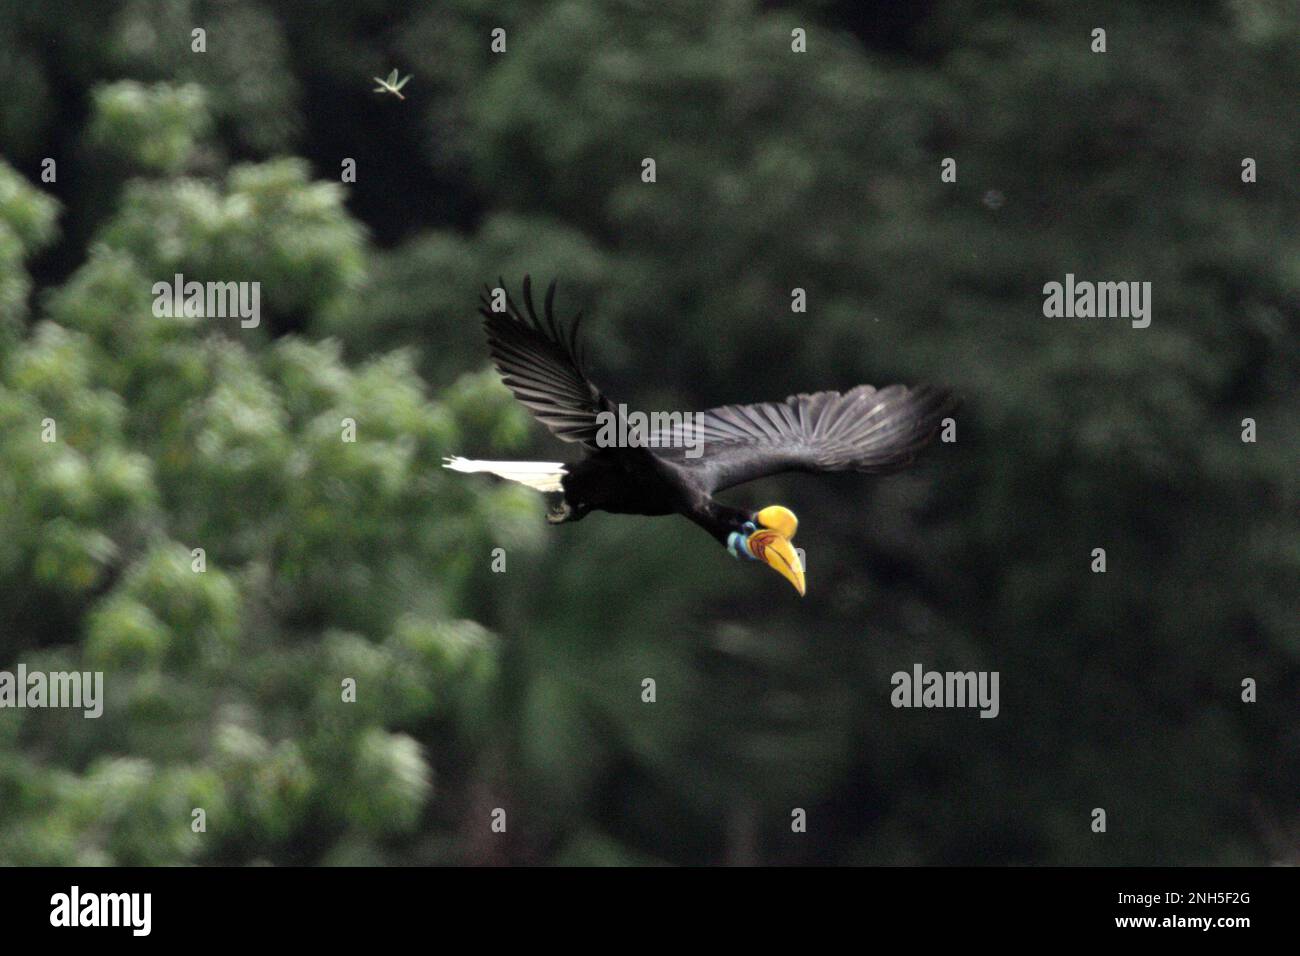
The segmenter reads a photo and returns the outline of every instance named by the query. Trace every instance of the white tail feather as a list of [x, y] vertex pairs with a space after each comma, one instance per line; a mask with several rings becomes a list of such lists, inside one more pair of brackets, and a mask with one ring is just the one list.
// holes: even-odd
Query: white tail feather
[[470, 460], [457, 456], [444, 458], [444, 467], [464, 473], [489, 473], [543, 492], [563, 492], [561, 479], [567, 472], [564, 463], [515, 461], [484, 461]]

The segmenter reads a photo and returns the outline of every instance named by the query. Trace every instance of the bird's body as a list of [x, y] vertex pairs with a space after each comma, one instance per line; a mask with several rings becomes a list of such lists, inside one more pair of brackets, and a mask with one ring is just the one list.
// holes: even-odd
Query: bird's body
[[466, 472], [486, 471], [541, 491], [561, 493], [563, 499], [548, 515], [553, 524], [578, 521], [592, 511], [653, 516], [682, 514], [713, 535], [733, 554], [769, 563], [804, 594], [804, 574], [790, 541], [798, 524], [792, 512], [774, 505], [751, 514], [715, 501], [714, 492], [784, 471], [890, 471], [906, 465], [933, 436], [943, 416], [956, 405], [943, 389], [859, 386], [844, 393], [827, 391], [793, 396], [782, 402], [723, 406], [659, 428], [638, 443], [611, 444], [608, 437], [626, 432], [608, 427], [618, 411], [588, 379], [576, 345], [580, 315], [566, 333], [553, 313], [555, 283], [548, 289], [541, 317], [535, 311], [529, 278], [524, 277], [524, 313], [502, 289], [497, 294], [499, 309], [485, 296], [482, 308], [490, 351], [505, 384], [560, 439], [585, 445], [588, 454], [577, 463], [488, 462], [448, 459], [447, 467]]
[[600, 449], [569, 468], [563, 483], [565, 504], [570, 508], [570, 521], [577, 520], [591, 511], [598, 510], [611, 513], [653, 516], [681, 513], [688, 507], [692, 489], [679, 471], [647, 448]]

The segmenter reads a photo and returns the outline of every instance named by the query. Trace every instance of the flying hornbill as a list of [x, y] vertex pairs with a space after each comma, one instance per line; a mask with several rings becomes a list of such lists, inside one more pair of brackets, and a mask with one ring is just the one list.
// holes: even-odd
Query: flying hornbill
[[947, 390], [926, 386], [858, 386], [846, 392], [825, 391], [791, 396], [783, 402], [721, 406], [693, 416], [694, 435], [685, 435], [682, 422], [667, 426], [634, 446], [611, 447], [608, 440], [613, 404], [587, 379], [577, 341], [581, 312], [566, 331], [554, 316], [555, 281], [547, 290], [540, 318], [535, 309], [529, 276], [523, 279], [524, 313], [502, 288], [504, 310], [492, 310], [489, 290], [480, 298], [490, 352], [500, 376], [518, 400], [560, 439], [585, 445], [588, 454], [577, 463], [474, 461], [458, 457], [445, 459], [445, 467], [464, 472], [488, 472], [546, 493], [562, 493], [563, 499], [547, 516], [552, 523], [577, 521], [593, 510], [642, 515], [682, 514], [714, 536], [734, 556], [767, 563], [804, 595], [806, 582], [800, 560], [791, 543], [798, 521], [789, 509], [774, 504], [752, 513], [727, 506], [712, 498], [715, 492], [766, 476], [789, 471], [815, 472], [849, 470], [878, 473], [901, 469], [928, 443], [955, 402]]

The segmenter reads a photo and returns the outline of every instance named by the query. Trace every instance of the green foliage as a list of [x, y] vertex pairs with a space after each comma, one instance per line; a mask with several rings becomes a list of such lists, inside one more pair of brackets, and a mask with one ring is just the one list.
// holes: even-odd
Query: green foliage
[[[405, 352], [382, 354], [349, 368], [334, 341], [238, 339], [214, 320], [155, 317], [151, 284], [175, 269], [216, 276], [260, 271], [273, 308], [313, 310], [330, 302], [359, 276], [361, 229], [340, 209], [337, 186], [307, 182], [302, 163], [235, 167], [224, 183], [179, 179], [130, 183], [83, 265], [47, 301], [47, 316], [5, 354], [0, 369], [0, 483], [16, 507], [4, 509], [0, 591], [27, 599], [4, 602], [5, 659], [38, 663], [41, 647], [72, 648], [63, 666], [106, 672], [105, 716], [77, 723], [28, 721], [6, 742], [0, 766], [0, 792], [25, 798], [5, 800], [0, 820], [0, 853], [6, 863], [146, 863], [259, 858], [321, 826], [353, 847], [411, 831], [425, 810], [432, 777], [425, 746], [400, 728], [484, 716], [494, 672], [489, 634], [452, 616], [459, 559], [518, 510], [516, 493], [480, 489], [471, 499], [437, 467], [442, 452], [462, 441], [462, 413], [506, 443], [523, 435], [523, 415], [477, 376], [431, 403]], [[4, 217], [32, 250], [52, 233], [51, 204], [5, 168]], [[136, 121], [104, 94], [92, 122], [106, 131]], [[206, 837], [188, 829], [194, 806], [209, 814]], [[357, 705], [342, 703], [345, 678], [359, 684]], [[357, 423], [357, 441], [343, 441], [345, 418]], [[192, 122], [182, 110], [170, 122]]]
[[[1292, 860], [1299, 767], [1290, 737], [1300, 658], [1296, 635], [1296, 308], [1300, 290], [1293, 113], [1300, 22], [1287, 4], [1109, 5], [1107, 55], [1088, 52], [1095, 13], [1061, 1], [994, 12], [969, 0], [921, 7], [897, 37], [847, 3], [414, 3], [134, 0], [106, 5], [0, 5], [0, 309], [0, 666], [105, 671], [105, 714], [0, 710], [0, 863], [406, 863], [487, 862], [1230, 863]], [[943, 381], [962, 393], [957, 444], [932, 448], [913, 471], [887, 478], [778, 479], [728, 495], [747, 506], [783, 502], [799, 513], [811, 593], [800, 603], [682, 521], [601, 516], [548, 530], [535, 494], [442, 471], [441, 456], [564, 458], [488, 370], [473, 305], [484, 283], [559, 276], [561, 314], [584, 308], [595, 381], [641, 409], [687, 409], [876, 381]], [[889, 676], [917, 661], [938, 669], [1000, 670], [1004, 710], [997, 720], [889, 707]], [[1153, 282], [1152, 327], [1043, 318], [1041, 289], [1065, 276]], [[155, 283], [260, 281], [264, 323], [154, 315]], [[369, 79], [394, 67], [417, 77], [400, 100], [372, 95]], [[1107, 806], [1113, 828], [1102, 840], [1086, 827], [1090, 808]], [[58, 152], [59, 181], [36, 187], [42, 158]], [[358, 157], [357, 183], [335, 182], [342, 157]], [[1259, 680], [1259, 704], [1240, 703], [1241, 678]], [[508, 834], [488, 832], [493, 807], [509, 810]], [[809, 833], [789, 832], [794, 806], [809, 810]], [[1087, 570], [1092, 548], [1108, 549], [1108, 573]], [[790, 51], [793, 28], [808, 31], [808, 53]], [[1240, 181], [1245, 156], [1258, 161], [1259, 182]], [[957, 159], [957, 182], [939, 180], [944, 157]], [[793, 288], [807, 291], [808, 312], [791, 312]]]
[[124, 81], [95, 89], [95, 121], [89, 131], [92, 142], [99, 148], [117, 152], [144, 170], [176, 174], [183, 169], [195, 150], [196, 142], [209, 133], [210, 121], [203, 88], [193, 84], [177, 87], [161, 83], [149, 88], [135, 81]]
[[149, 274], [169, 279], [177, 271], [200, 282], [215, 276], [253, 275], [263, 284], [265, 306], [274, 313], [316, 312], [359, 279], [362, 266], [361, 229], [342, 209], [342, 193], [338, 184], [310, 182], [304, 162], [287, 159], [232, 168], [225, 188], [196, 179], [134, 183], [128, 188], [120, 213], [107, 224], [100, 238], [110, 247], [130, 250]]
[[8, 344], [18, 330], [18, 321], [26, 314], [27, 302], [31, 287], [31, 279], [25, 269], [24, 261], [51, 242], [57, 233], [56, 222], [58, 203], [29, 184], [0, 157], [0, 344]]

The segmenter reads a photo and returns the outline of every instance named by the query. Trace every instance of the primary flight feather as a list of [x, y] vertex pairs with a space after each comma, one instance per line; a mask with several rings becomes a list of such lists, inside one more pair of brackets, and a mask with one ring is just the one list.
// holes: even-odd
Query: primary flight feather
[[577, 337], [581, 314], [565, 329], [554, 314], [555, 281], [549, 285], [540, 315], [536, 310], [529, 276], [524, 276], [522, 308], [502, 287], [503, 308], [495, 311], [489, 289], [480, 300], [490, 355], [506, 387], [560, 440], [584, 445], [586, 455], [576, 463], [475, 461], [458, 457], [446, 459], [446, 467], [463, 472], [485, 472], [563, 497], [547, 516], [552, 523], [575, 522], [592, 511], [646, 515], [682, 514], [714, 536], [732, 555], [765, 563], [781, 574], [803, 595], [806, 589], [804, 571], [791, 542], [798, 524], [792, 512], [778, 504], [750, 512], [723, 505], [712, 497], [715, 492], [781, 472], [857, 471], [883, 474], [906, 466], [931, 439], [956, 404], [949, 390], [928, 386], [858, 386], [845, 392], [825, 391], [792, 396], [781, 402], [721, 406], [662, 426], [638, 442], [617, 444], [602, 440], [602, 435], [623, 434], [607, 427], [616, 408], [587, 377]]

